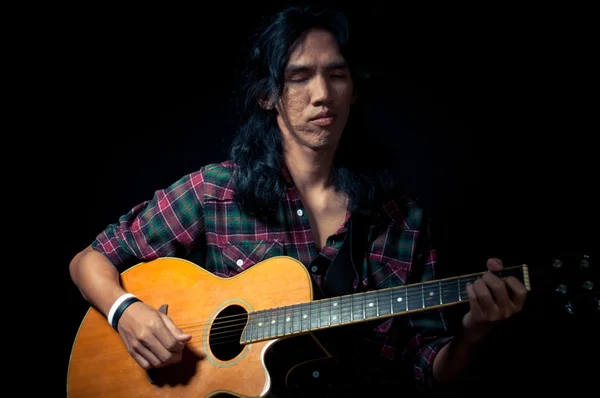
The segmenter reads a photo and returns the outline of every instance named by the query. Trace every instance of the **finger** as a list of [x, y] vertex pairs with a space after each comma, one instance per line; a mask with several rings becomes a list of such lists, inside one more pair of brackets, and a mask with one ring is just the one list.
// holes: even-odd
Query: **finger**
[[527, 296], [527, 290], [525, 286], [516, 278], [512, 276], [505, 278], [505, 282], [508, 287], [512, 292], [512, 302], [518, 311], [522, 309]]
[[163, 367], [180, 362], [182, 358], [182, 353], [181, 351], [179, 352], [171, 352], [169, 353], [169, 357], [168, 359], [163, 361], [158, 365], [155, 367], [159, 368]]
[[126, 345], [130, 354], [143, 369], [149, 369], [160, 365], [161, 361], [148, 347], [136, 338], [126, 338]]
[[150, 362], [146, 359], [146, 357], [140, 354], [135, 351], [131, 351], [130, 354], [133, 358], [142, 368], [147, 370], [152, 368], [153, 367]]
[[481, 279], [476, 280], [473, 286], [475, 293], [477, 299], [482, 310], [483, 315], [484, 319], [489, 321], [494, 319], [498, 314], [499, 310], [485, 281]]
[[178, 352], [182, 350], [185, 346], [185, 342], [191, 340], [192, 336], [183, 332], [181, 329], [179, 329], [167, 315], [162, 314], [162, 319], [164, 323], [174, 340], [171, 342], [170, 346], [164, 346], [170, 351], [174, 352]]
[[489, 258], [487, 261], [487, 268], [491, 271], [496, 272], [501, 270], [504, 268], [502, 260], [498, 258]]
[[501, 319], [505, 319], [509, 317], [512, 313], [515, 307], [509, 297], [506, 285], [503, 280], [499, 278], [490, 272], [486, 272], [482, 277], [491, 292], [492, 297], [498, 310], [497, 316]]
[[151, 357], [146, 357], [154, 367], [159, 367], [166, 363], [171, 363], [173, 354], [168, 348], [168, 343], [165, 343], [165, 339], [167, 341], [177, 342], [165, 326], [160, 321], [160, 327], [156, 328], [152, 332], [148, 331], [148, 333], [138, 337], [136, 342], [141, 344], [140, 351], [145, 352], [144, 347], [151, 352], [157, 360]]
[[483, 316], [483, 311], [478, 300], [477, 295], [475, 291], [472, 283], [466, 283], [466, 290], [467, 294], [470, 304], [470, 310], [474, 317], [481, 319]]
[[161, 363], [152, 365], [157, 366], [167, 363], [172, 363], [174, 359], [173, 355], [183, 351], [183, 343], [178, 341], [173, 335], [162, 321], [160, 327], [153, 331], [154, 335], [144, 342], [159, 359]]

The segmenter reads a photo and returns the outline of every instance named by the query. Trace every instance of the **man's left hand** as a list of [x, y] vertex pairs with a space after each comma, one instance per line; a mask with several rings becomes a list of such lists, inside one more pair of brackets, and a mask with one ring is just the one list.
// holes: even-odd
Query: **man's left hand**
[[482, 277], [478, 279], [472, 284], [467, 284], [466, 289], [470, 303], [470, 311], [463, 317], [464, 337], [470, 342], [477, 342], [486, 336], [492, 329], [495, 323], [509, 318], [522, 310], [527, 295], [527, 291], [523, 283], [513, 276], [501, 278], [492, 273], [503, 269], [503, 264], [501, 260], [496, 258], [490, 258], [487, 262], [488, 272], [484, 273]]

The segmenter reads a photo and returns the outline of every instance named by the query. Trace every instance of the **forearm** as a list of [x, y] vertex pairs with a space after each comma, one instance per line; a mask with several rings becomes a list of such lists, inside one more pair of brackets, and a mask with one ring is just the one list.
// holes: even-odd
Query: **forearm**
[[125, 292], [120, 283], [120, 276], [116, 267], [104, 255], [90, 247], [88, 247], [74, 257], [69, 265], [69, 269], [72, 280], [79, 289], [82, 295], [89, 303], [106, 316], [114, 302]]
[[442, 347], [434, 359], [433, 365], [433, 375], [436, 382], [443, 384], [450, 383], [458, 379], [471, 363], [481, 346], [481, 342], [473, 342], [466, 339], [461, 334]]

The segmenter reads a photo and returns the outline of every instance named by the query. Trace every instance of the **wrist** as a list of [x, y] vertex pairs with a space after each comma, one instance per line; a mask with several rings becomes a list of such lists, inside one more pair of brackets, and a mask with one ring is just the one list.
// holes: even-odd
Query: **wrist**
[[125, 293], [115, 300], [108, 313], [107, 318], [108, 323], [118, 332], [117, 326], [120, 318], [125, 309], [135, 302], [140, 301], [136, 296], [130, 293]]
[[481, 326], [477, 328], [464, 328], [462, 333], [461, 340], [466, 343], [475, 345], [480, 343], [485, 340], [490, 333], [493, 327], [485, 325], [487, 326]]

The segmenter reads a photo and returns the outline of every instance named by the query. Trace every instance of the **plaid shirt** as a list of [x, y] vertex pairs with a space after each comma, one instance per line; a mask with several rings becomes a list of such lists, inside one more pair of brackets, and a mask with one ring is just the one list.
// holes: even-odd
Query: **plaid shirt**
[[[325, 271], [340, 249], [346, 233], [346, 222], [328, 240], [325, 247], [319, 252], [312, 238], [309, 220], [303, 211], [303, 206], [287, 170], [283, 173], [287, 184], [287, 192], [271, 219], [257, 219], [242, 213], [234, 200], [232, 180], [233, 164], [226, 162], [207, 166], [183, 177], [167, 188], [156, 192], [152, 199], [137, 205], [98, 235], [91, 246], [103, 253], [122, 271], [133, 264], [166, 256], [187, 257], [191, 252], [205, 253], [203, 268], [221, 277], [231, 277], [272, 256], [287, 255], [306, 265], [311, 275], [315, 289], [322, 290]], [[436, 251], [429, 246], [425, 251], [426, 256], [422, 266], [417, 267], [415, 245], [420, 233], [429, 233], [421, 228], [423, 212], [408, 195], [386, 203], [370, 225], [367, 254], [363, 266], [362, 282], [366, 289], [386, 288], [435, 278]], [[389, 318], [374, 324], [366, 333], [365, 346], [385, 363], [399, 359], [410, 365], [419, 389], [425, 389], [432, 386], [432, 364], [434, 356], [451, 337], [446, 337], [447, 325], [440, 309]], [[399, 336], [408, 334], [408, 342], [398, 348]], [[346, 221], [351, 217], [348, 211]]]

